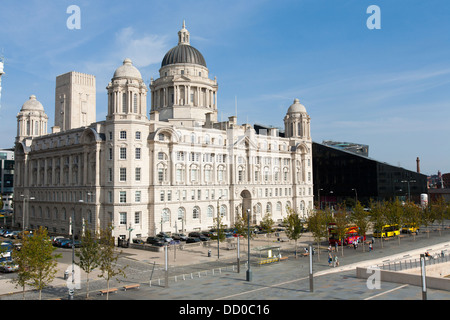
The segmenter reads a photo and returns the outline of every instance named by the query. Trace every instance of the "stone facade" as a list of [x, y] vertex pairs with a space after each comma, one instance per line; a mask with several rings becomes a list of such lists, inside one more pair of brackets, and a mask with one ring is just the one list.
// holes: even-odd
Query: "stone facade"
[[[73, 217], [74, 233], [81, 234], [84, 227], [95, 231], [113, 224], [115, 237], [145, 237], [161, 232], [204, 230], [214, 227], [214, 218], [221, 214], [223, 224], [231, 227], [242, 210], [250, 210], [253, 223], [259, 223], [268, 212], [274, 221], [279, 221], [286, 216], [288, 206], [294, 208], [304, 216], [313, 208], [312, 146], [310, 134], [310, 119], [304, 106], [296, 99], [285, 116], [286, 135], [280, 134], [276, 128], [258, 132], [249, 124], [238, 125], [236, 116], [222, 122], [217, 122], [217, 80], [210, 80], [204, 57], [188, 55], [192, 48], [175, 60], [165, 56], [160, 72], [160, 78], [151, 81], [150, 117], [147, 117], [147, 89], [137, 68], [127, 58], [116, 71], [108, 87], [108, 113], [104, 121], [90, 120], [90, 106], [96, 107], [91, 93], [95, 91], [95, 77], [87, 75], [82, 76], [90, 83], [79, 96], [85, 97], [85, 105], [71, 99], [64, 100], [64, 110], [76, 118], [84, 111], [86, 122], [66, 118], [65, 123], [55, 115], [55, 127], [51, 134], [28, 135], [18, 131], [15, 154], [16, 166], [15, 175], [16, 219], [18, 226], [22, 220], [23, 209], [20, 194], [28, 198], [25, 207], [26, 227], [47, 226], [50, 232], [67, 234]], [[189, 34], [184, 25], [179, 34], [179, 46], [189, 46]], [[61, 93], [57, 84], [55, 110], [61, 107]], [[69, 92], [74, 89], [66, 83], [62, 91]], [[73, 77], [73, 72], [62, 76]], [[189, 49], [176, 47], [171, 50]]]

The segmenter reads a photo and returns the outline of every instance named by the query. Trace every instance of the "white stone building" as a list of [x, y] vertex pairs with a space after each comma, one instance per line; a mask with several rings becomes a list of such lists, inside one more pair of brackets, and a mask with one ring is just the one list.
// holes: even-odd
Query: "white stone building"
[[213, 227], [215, 217], [220, 213], [226, 226], [233, 226], [237, 214], [250, 209], [253, 224], [260, 221], [269, 212], [275, 222], [286, 217], [286, 206], [294, 208], [305, 216], [313, 206], [312, 145], [310, 133], [310, 119], [304, 106], [296, 99], [284, 116], [285, 134], [280, 134], [276, 128], [256, 131], [250, 124], [239, 125], [235, 116], [223, 122], [217, 121], [218, 85], [216, 79], [211, 80], [205, 60], [200, 52], [190, 45], [190, 35], [184, 26], [179, 32], [178, 44], [167, 53], [162, 62], [159, 78], [150, 83], [151, 97], [149, 118], [147, 111], [147, 88], [138, 69], [127, 58], [116, 71], [107, 87], [108, 100], [106, 120], [95, 121], [95, 76], [72, 72], [56, 77], [55, 123], [50, 134], [46, 133], [48, 118], [43, 108], [34, 95], [24, 104], [17, 117], [18, 121], [15, 155], [15, 220], [19, 226], [25, 209], [26, 227], [46, 226], [50, 232], [67, 234], [74, 215], [74, 232], [79, 235], [84, 227], [98, 230], [113, 223], [115, 237], [145, 237], [161, 232], [204, 230]]

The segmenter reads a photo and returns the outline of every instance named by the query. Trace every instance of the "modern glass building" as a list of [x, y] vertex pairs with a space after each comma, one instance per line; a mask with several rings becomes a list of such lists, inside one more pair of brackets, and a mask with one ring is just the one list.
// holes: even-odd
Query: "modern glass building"
[[419, 173], [395, 166], [347, 151], [322, 144], [313, 142], [312, 152], [313, 154], [313, 171], [315, 203], [317, 208], [320, 202], [322, 208], [328, 205], [332, 205], [345, 201], [349, 203], [357, 200], [364, 204], [368, 204], [370, 199], [377, 200], [388, 200], [398, 197], [402, 200], [407, 200], [409, 197], [412, 201], [420, 202], [420, 194], [427, 193], [427, 176]]

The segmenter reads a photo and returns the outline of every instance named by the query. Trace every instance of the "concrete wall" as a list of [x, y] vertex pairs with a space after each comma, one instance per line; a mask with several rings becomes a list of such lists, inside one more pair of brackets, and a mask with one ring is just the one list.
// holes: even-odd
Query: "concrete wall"
[[[419, 274], [413, 274], [401, 272], [389, 271], [384, 270], [380, 270], [380, 281], [414, 285], [420, 287], [422, 286], [420, 272], [420, 268], [418, 268]], [[427, 288], [443, 290], [450, 291], [450, 278], [444, 278], [440, 277], [426, 276], [426, 284]], [[367, 279], [369, 277], [374, 273], [373, 269], [363, 268], [356, 267], [356, 274], [357, 278]], [[442, 264], [442, 267], [446, 267], [448, 271], [449, 264]], [[429, 267], [433, 266], [427, 266], [427, 272]]]

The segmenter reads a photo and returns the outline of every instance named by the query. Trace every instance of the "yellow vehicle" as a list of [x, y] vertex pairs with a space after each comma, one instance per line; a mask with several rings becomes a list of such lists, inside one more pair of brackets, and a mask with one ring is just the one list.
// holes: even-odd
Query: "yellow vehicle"
[[373, 235], [373, 236], [377, 238], [381, 237], [384, 238], [389, 237], [393, 237], [397, 235], [400, 235], [400, 230], [398, 225], [386, 225], [382, 227], [382, 231], [381, 232], [378, 230], [374, 230]]
[[417, 226], [418, 225], [410, 225], [406, 224], [402, 226], [402, 233], [417, 233], [419, 229]]

